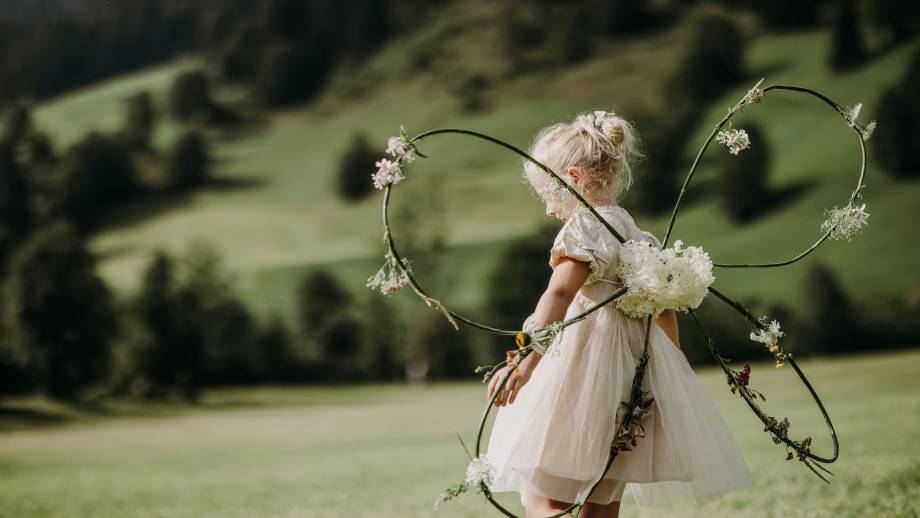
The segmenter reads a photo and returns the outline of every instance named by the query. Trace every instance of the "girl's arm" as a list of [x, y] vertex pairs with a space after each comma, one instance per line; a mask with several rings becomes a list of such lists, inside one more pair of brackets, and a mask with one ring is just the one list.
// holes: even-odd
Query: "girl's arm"
[[[590, 272], [589, 263], [566, 257], [561, 257], [554, 269], [547, 288], [540, 298], [534, 312], [534, 318], [540, 328], [553, 322], [564, 320], [568, 308], [577, 292], [585, 282]], [[513, 403], [518, 391], [529, 379], [531, 374], [543, 356], [533, 351], [521, 363], [516, 372], [512, 373], [501, 394], [497, 396], [494, 402], [496, 406]], [[493, 391], [508, 369], [504, 368], [493, 376], [488, 389], [488, 398], [491, 399]]]
[[676, 346], [680, 349], [678, 326], [676, 314], [674, 310], [669, 309], [664, 311], [657, 317], [656, 322], [662, 329]]

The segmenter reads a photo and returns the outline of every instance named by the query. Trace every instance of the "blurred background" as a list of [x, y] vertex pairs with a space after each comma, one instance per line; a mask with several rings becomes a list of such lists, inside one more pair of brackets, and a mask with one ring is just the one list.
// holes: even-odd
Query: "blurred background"
[[[472, 441], [486, 396], [475, 366], [499, 362], [511, 342], [464, 327], [459, 333], [406, 289], [388, 298], [364, 286], [383, 261], [379, 193], [369, 181], [389, 136], [451, 126], [484, 132], [526, 150], [538, 129], [591, 110], [612, 110], [636, 124], [646, 156], [623, 203], [642, 227], [662, 237], [684, 175], [715, 124], [755, 82], [807, 86], [848, 107], [863, 103], [860, 122], [880, 121], [868, 145], [869, 169], [864, 197], [871, 224], [852, 242], [828, 241], [807, 259], [778, 270], [717, 269], [715, 286], [755, 312], [782, 322], [785, 348], [798, 357], [834, 419], [844, 448], [831, 486], [784, 458], [743, 404], [730, 394], [691, 321], [681, 314], [681, 346], [726, 415], [757, 477], [758, 488], [727, 497], [707, 510], [710, 517], [744, 510], [754, 516], [918, 516], [920, 449], [907, 439], [919, 431], [920, 289], [915, 223], [920, 214], [920, 37], [920, 3], [896, 0], [724, 1], [388, 0], [169, 0], [3, 0], [0, 9], [0, 516], [427, 516], [440, 490], [463, 479], [466, 460], [452, 430]], [[517, 328], [532, 310], [549, 276], [548, 249], [558, 228], [522, 180], [520, 158], [484, 142], [447, 134], [420, 142], [424, 157], [410, 164], [391, 204], [394, 237], [427, 290], [459, 312], [498, 327]], [[860, 150], [855, 136], [838, 114], [812, 98], [776, 90], [732, 120], [751, 135], [752, 147], [735, 158], [715, 143], [702, 161], [673, 233], [675, 238], [704, 247], [716, 262], [770, 262], [790, 258], [818, 239], [824, 210], [845, 204], [857, 181]], [[769, 353], [748, 338], [750, 327], [728, 306], [711, 298], [698, 312], [726, 357], [755, 364], [751, 383], [768, 396], [767, 409], [828, 452], [823, 421], [789, 369], [773, 369]], [[485, 516], [493, 511], [478, 494], [442, 506], [444, 516]], [[637, 513], [627, 502], [622, 517]]]

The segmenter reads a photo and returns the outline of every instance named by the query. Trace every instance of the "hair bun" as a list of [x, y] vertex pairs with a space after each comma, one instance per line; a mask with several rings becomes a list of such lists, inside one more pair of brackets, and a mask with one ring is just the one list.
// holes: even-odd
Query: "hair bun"
[[624, 128], [623, 120], [613, 112], [609, 112], [601, 110], [598, 110], [591, 113], [581, 115], [577, 117], [575, 123], [590, 135], [599, 140], [602, 138], [607, 141], [614, 147], [622, 147], [628, 137]]

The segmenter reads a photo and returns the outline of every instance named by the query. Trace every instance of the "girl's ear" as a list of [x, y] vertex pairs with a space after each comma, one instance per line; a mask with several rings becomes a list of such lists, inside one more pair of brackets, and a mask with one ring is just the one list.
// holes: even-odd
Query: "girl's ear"
[[565, 170], [566, 175], [570, 178], [573, 185], [578, 183], [580, 179], [580, 169], [576, 166], [568, 166]]

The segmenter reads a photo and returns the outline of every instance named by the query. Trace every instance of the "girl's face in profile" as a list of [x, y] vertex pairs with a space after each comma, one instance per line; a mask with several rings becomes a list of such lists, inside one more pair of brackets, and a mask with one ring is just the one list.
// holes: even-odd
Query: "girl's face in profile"
[[[561, 220], [565, 220], [577, 203], [575, 197], [566, 189], [555, 182], [545, 173], [541, 171], [540, 172], [528, 174], [528, 178], [533, 188], [543, 201], [545, 203], [547, 216], [553, 217]], [[565, 175], [564, 177], [567, 182], [571, 182], [569, 176]]]

